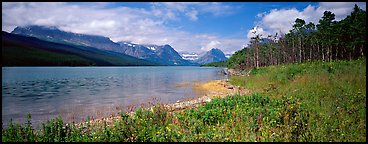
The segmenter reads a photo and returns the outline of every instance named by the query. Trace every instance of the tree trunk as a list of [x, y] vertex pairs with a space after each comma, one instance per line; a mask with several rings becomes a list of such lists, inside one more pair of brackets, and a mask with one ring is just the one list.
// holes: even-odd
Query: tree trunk
[[330, 46], [330, 58], [329, 58], [331, 62], [332, 60], [332, 55], [333, 57], [332, 49], [333, 51], [332, 47], [332, 43]]
[[320, 51], [320, 46], [318, 42], [317, 43], [317, 50], [316, 59], [320, 60], [320, 55], [319, 57]]
[[299, 37], [299, 63], [301, 63], [302, 57], [302, 52], [301, 41], [301, 37]]
[[325, 61], [324, 50], [323, 45], [321, 51], [322, 56], [322, 60]]
[[360, 56], [363, 57], [364, 56], [363, 47], [363, 43], [360, 47]]
[[270, 65], [273, 65], [273, 60], [272, 49], [270, 49]]
[[253, 59], [254, 65], [254, 67], [257, 67], [256, 58], [256, 46], [253, 53], [254, 53]]
[[256, 48], [257, 46], [256, 53], [256, 66], [258, 69], [259, 65], [259, 49], [257, 45]]
[[327, 50], [326, 57], [327, 61], [330, 61], [330, 47], [331, 46], [327, 45]]
[[339, 53], [338, 47], [338, 43], [335, 48], [335, 60], [339, 59], [338, 58], [338, 51]]
[[352, 60], [352, 50], [349, 50], [349, 60]]
[[293, 37], [292, 50], [292, 54], [294, 55], [293, 62], [294, 63], [296, 58], [295, 47], [294, 43], [294, 39]]
[[340, 47], [342, 48], [340, 55], [341, 59], [344, 59], [344, 54], [345, 48], [344, 47]]
[[289, 58], [287, 54], [286, 53], [286, 48], [284, 43], [282, 46], [283, 47], [282, 51], [283, 55], [283, 63], [287, 63], [288, 58]]
[[313, 60], [312, 59], [312, 50], [314, 50], [314, 45], [312, 43], [312, 49], [309, 49], [309, 53], [310, 53], [309, 57], [309, 61]]
[[355, 59], [356, 57], [356, 46], [354, 44], [352, 52], [352, 59]]

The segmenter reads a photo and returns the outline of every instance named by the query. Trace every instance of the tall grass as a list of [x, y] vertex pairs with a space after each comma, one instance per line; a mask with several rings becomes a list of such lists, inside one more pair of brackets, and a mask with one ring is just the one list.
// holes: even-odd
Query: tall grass
[[87, 122], [78, 127], [71, 124], [64, 124], [61, 118], [46, 122], [41, 130], [33, 130], [30, 120], [26, 125], [12, 124], [7, 128], [2, 128], [2, 141], [20, 141], [24, 142], [37, 141], [53, 142], [60, 141], [96, 141], [100, 142], [113, 141], [166, 141], [170, 142], [181, 141], [252, 141], [290, 141], [294, 142], [301, 141], [346, 141], [350, 142], [359, 141], [366, 142], [366, 72], [365, 59], [351, 61], [321, 62], [314, 62], [299, 64], [274, 66], [254, 69], [249, 77], [232, 77], [230, 83], [245, 87], [254, 92], [250, 95], [234, 95], [223, 98], [217, 98], [206, 104], [195, 108], [172, 112], [164, 109], [163, 105], [157, 104], [149, 111], [142, 108], [136, 108], [134, 116], [122, 113], [119, 119], [110, 124], [105, 123], [94, 125]]
[[316, 62], [305, 63], [301, 64], [285, 65], [260, 68], [253, 73], [250, 77], [233, 77], [231, 81], [234, 84], [244, 86], [269, 97], [275, 99], [282, 99], [289, 98], [297, 100], [302, 108], [308, 115], [308, 128], [312, 136], [310, 141], [366, 141], [366, 59], [362, 59], [354, 61]]

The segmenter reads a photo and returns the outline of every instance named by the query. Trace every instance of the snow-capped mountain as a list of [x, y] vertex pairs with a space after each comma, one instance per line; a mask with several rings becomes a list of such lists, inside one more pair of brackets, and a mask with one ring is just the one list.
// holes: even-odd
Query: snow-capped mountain
[[116, 52], [129, 55], [138, 58], [143, 59], [163, 65], [194, 65], [189, 61], [185, 60], [169, 45], [164, 45], [160, 46], [154, 45], [140, 45], [125, 41], [118, 42], [116, 43], [110, 40], [110, 38], [96, 35], [78, 34], [75, 33], [62, 31], [55, 27], [39, 26], [32, 25], [34, 26], [16, 27], [11, 33], [16, 34], [30, 36], [49, 41], [60, 43], [93, 47], [104, 50]]

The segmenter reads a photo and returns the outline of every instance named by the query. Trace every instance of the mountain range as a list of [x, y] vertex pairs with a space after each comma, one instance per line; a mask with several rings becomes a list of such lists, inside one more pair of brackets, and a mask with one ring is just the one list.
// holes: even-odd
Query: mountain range
[[[212, 50], [208, 52], [200, 58], [196, 59], [183, 59], [183, 56], [178, 53], [174, 48], [169, 45], [144, 45], [136, 44], [129, 42], [125, 41], [115, 42], [111, 41], [110, 38], [101, 36], [94, 35], [80, 34], [69, 32], [63, 31], [55, 27], [41, 26], [32, 25], [30, 26], [21, 27], [17, 27], [10, 33], [17, 35], [37, 38], [39, 43], [39, 40], [61, 44], [66, 45], [70, 47], [78, 47], [74, 50], [78, 50], [78, 48], [84, 48], [84, 50], [90, 48], [96, 51], [96, 49], [101, 51], [106, 52], [114, 53], [115, 55], [128, 56], [134, 57], [138, 60], [144, 60], [149, 65], [153, 64], [158, 65], [196, 65], [219, 61], [226, 60], [226, 58], [222, 51], [218, 49]], [[44, 45], [50, 45], [48, 43]], [[4, 31], [3, 36], [4, 38]]]
[[159, 64], [140, 59], [127, 55], [111, 51], [103, 50], [92, 47], [77, 45], [59, 43], [42, 40], [34, 37], [25, 36], [8, 33], [3, 31], [2, 34], [2, 66], [129, 66], [152, 65], [159, 65]]

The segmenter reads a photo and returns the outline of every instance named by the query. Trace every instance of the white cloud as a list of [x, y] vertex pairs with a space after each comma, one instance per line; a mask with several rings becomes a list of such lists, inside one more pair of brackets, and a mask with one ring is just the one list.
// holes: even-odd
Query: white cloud
[[157, 15], [171, 19], [171, 20], [176, 19], [177, 16], [182, 14], [186, 15], [189, 19], [193, 20], [197, 20], [199, 14], [210, 14], [216, 16], [222, 16], [232, 14], [238, 7], [227, 5], [223, 3], [213, 2], [161, 2], [159, 3], [155, 2], [151, 2], [152, 6], [151, 7]]
[[[202, 50], [201, 48], [211, 44], [222, 43], [218, 47], [226, 53], [232, 52], [244, 43], [242, 38], [236, 39], [223, 38], [214, 35], [200, 34], [195, 34], [166, 26], [167, 21], [178, 19], [178, 12], [184, 11], [182, 13], [192, 20], [197, 20], [200, 13], [205, 11], [201, 8], [212, 3], [186, 3], [181, 5], [176, 3], [170, 5], [170, 8], [158, 10], [162, 3], [152, 4], [151, 9], [134, 8], [124, 7], [106, 8], [107, 3], [89, 4], [51, 3], [32, 3], [28, 2], [24, 3], [16, 2], [2, 2], [2, 27], [3, 31], [11, 32], [16, 26], [35, 25], [55, 26], [63, 30], [77, 33], [99, 35], [105, 36], [110, 38], [114, 41], [129, 41], [140, 44], [158, 44], [156, 45], [170, 44], [175, 50], [179, 51], [198, 52]], [[216, 4], [219, 10], [222, 4]], [[215, 16], [214, 11], [212, 11]]]
[[320, 4], [319, 2], [319, 7], [317, 11], [322, 12], [322, 16], [325, 10], [328, 10], [334, 13], [335, 15], [336, 20], [340, 20], [344, 18], [348, 15], [350, 14], [353, 9], [354, 5], [357, 4], [361, 9], [366, 10], [366, 2], [321, 2]]
[[261, 21], [260, 21], [255, 24], [262, 27], [265, 32], [273, 34], [282, 32], [283, 33], [287, 33], [291, 30], [296, 18], [301, 18], [307, 23], [312, 22], [316, 25], [323, 15], [323, 12], [327, 10], [333, 12], [335, 15], [336, 20], [340, 20], [344, 18], [352, 12], [355, 3], [361, 8], [365, 10], [366, 8], [366, 2], [322, 2], [317, 6], [309, 5], [301, 11], [294, 8], [288, 9], [273, 9], [268, 13], [260, 13], [256, 16], [261, 17]]
[[201, 7], [202, 11], [210, 13], [217, 16], [226, 15], [232, 14], [233, 13], [235, 9], [240, 8], [238, 7], [231, 6], [227, 5], [222, 4], [224, 3], [215, 2], [211, 2], [213, 3], [209, 3], [205, 4]]
[[259, 18], [260, 18], [264, 16], [264, 15], [268, 13], [264, 12], [263, 13], [259, 13], [255, 16]]
[[227, 39], [223, 39], [220, 41], [221, 43], [222, 44], [217, 47], [222, 50], [225, 54], [232, 54], [241, 49], [245, 47], [246, 44], [248, 44], [248, 40], [246, 39], [233, 39], [229, 38]]
[[247, 34], [247, 38], [250, 39], [251, 37], [255, 37], [258, 33], [261, 37], [267, 37], [267, 35], [271, 34], [266, 32], [267, 31], [264, 31], [262, 27], [257, 26], [256, 25], [253, 29], [249, 30]]
[[201, 48], [202, 50], [207, 51], [211, 50], [213, 48], [218, 48], [219, 44], [220, 46], [221, 44], [222, 43], [216, 40], [215, 41], [211, 41]]
[[198, 16], [198, 11], [194, 10], [191, 11], [186, 13], [187, 16], [190, 17], [191, 20], [196, 21], [198, 18], [197, 14]]

